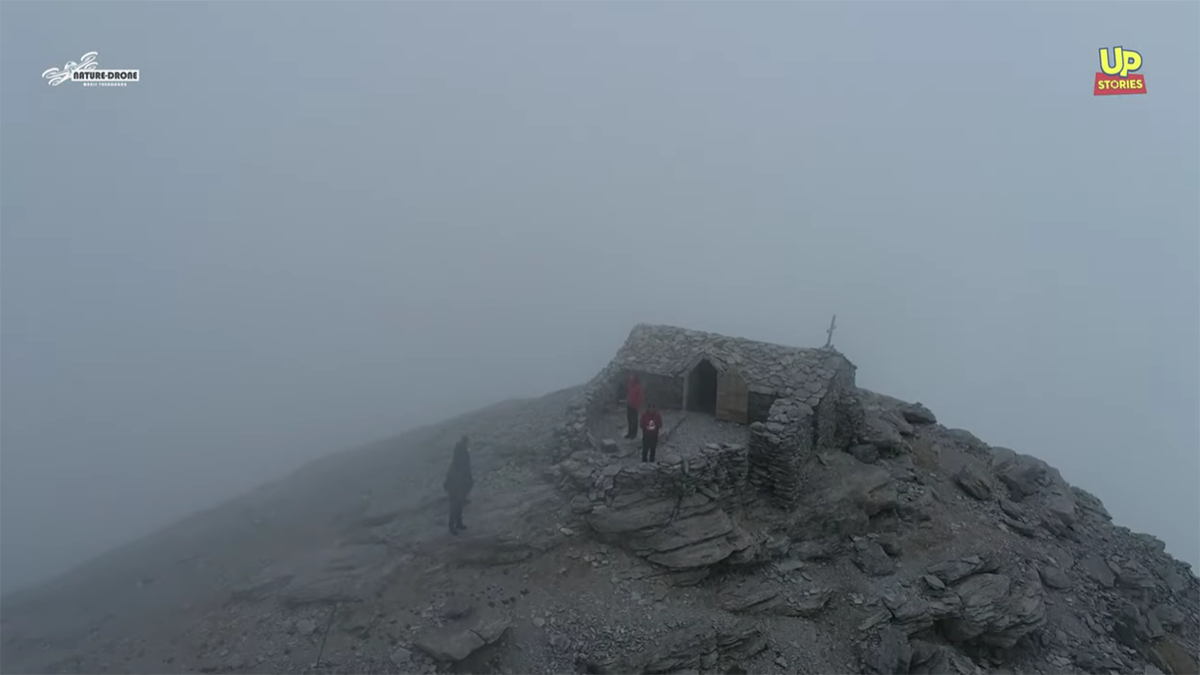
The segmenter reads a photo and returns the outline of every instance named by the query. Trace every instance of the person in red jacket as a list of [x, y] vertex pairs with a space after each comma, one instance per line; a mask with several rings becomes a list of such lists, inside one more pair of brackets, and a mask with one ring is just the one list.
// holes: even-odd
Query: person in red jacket
[[641, 417], [640, 425], [642, 432], [642, 462], [654, 462], [659, 435], [663, 425], [662, 417], [654, 406], [650, 405]]
[[643, 401], [643, 393], [642, 384], [635, 375], [631, 374], [628, 378], [626, 387], [627, 421], [628, 428], [626, 436], [627, 439], [636, 439], [638, 431], [638, 417]]

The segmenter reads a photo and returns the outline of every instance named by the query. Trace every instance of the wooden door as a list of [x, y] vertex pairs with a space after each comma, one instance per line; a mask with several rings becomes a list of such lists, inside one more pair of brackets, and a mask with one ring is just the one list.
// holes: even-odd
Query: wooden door
[[745, 378], [736, 370], [730, 369], [718, 374], [717, 387], [717, 396], [715, 417], [720, 420], [730, 421], [744, 424], [748, 423], [748, 401], [749, 389]]

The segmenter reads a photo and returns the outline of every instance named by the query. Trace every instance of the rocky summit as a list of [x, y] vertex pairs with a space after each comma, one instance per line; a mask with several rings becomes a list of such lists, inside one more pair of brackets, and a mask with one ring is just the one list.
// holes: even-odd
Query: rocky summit
[[[592, 383], [532, 400], [511, 401], [321, 460], [273, 484], [106, 555], [48, 584], [3, 598], [0, 662], [4, 672], [501, 673], [1196, 673], [1200, 634], [1200, 582], [1189, 566], [1165, 554], [1163, 541], [1114, 524], [1101, 501], [1034, 456], [989, 444], [965, 430], [946, 428], [927, 407], [857, 388], [852, 364], [834, 349], [796, 350], [679, 329], [643, 326]], [[664, 429], [654, 463], [641, 463], [639, 440], [626, 440], [622, 382], [631, 373], [645, 381], [647, 402], [662, 408]], [[441, 485], [457, 439], [469, 435], [475, 483], [458, 537], [447, 532], [448, 504]]]

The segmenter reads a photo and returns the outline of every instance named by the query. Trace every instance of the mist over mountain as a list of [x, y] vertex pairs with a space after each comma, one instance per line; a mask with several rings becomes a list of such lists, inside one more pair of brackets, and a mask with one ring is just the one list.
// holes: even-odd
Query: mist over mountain
[[[599, 372], [635, 323], [665, 323], [797, 346], [821, 346], [831, 314], [838, 314], [834, 343], [859, 366], [858, 386], [928, 405], [948, 428], [966, 428], [990, 444], [1042, 459], [1102, 502], [1116, 523], [1160, 538], [1174, 558], [1200, 565], [1199, 342], [1200, 158], [1197, 8], [1190, 4], [1068, 5], [945, 4], [577, 5], [3, 3], [0, 31], [4, 96], [0, 109], [0, 407], [0, 586], [6, 593], [34, 585], [198, 512], [216, 507], [319, 459], [486, 405], [575, 386]], [[1098, 49], [1117, 44], [1140, 51], [1149, 94], [1093, 98]], [[94, 49], [103, 68], [140, 68], [142, 80], [125, 88], [50, 87], [40, 74]], [[528, 427], [548, 430], [562, 420], [547, 412]]]

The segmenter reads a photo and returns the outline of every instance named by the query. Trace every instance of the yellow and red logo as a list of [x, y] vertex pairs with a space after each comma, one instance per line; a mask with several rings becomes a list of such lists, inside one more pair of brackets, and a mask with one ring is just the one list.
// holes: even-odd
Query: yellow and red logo
[[1118, 46], [1111, 49], [1105, 48], [1098, 49], [1101, 72], [1095, 74], [1094, 96], [1145, 94], [1147, 93], [1144, 75], [1135, 73], [1142, 67], [1142, 58], [1139, 52], [1124, 49]]

